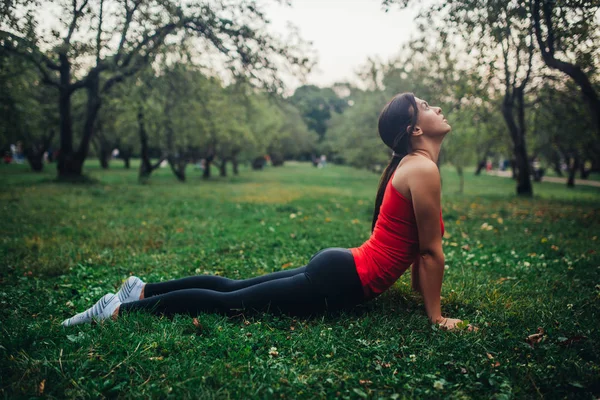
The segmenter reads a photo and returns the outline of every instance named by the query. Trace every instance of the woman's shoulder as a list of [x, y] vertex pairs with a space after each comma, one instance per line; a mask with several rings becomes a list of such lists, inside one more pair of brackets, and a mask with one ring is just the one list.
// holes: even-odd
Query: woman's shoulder
[[439, 184], [439, 170], [436, 164], [431, 160], [424, 157], [407, 155], [400, 163], [395, 172], [392, 180], [392, 184], [400, 194], [409, 199], [411, 199], [411, 188], [417, 185], [426, 185]]

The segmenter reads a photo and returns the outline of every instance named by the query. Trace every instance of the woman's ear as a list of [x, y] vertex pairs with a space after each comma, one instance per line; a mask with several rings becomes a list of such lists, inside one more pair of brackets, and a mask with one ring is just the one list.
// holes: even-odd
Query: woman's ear
[[419, 136], [423, 134], [423, 132], [421, 128], [417, 125], [416, 124], [413, 130], [411, 136]]

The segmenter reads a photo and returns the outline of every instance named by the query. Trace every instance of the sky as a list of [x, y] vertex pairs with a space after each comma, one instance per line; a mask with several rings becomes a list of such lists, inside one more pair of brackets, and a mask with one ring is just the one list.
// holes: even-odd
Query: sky
[[[274, 0], [265, 7], [266, 14], [271, 21], [272, 32], [282, 34], [286, 33], [288, 21], [299, 29], [300, 36], [305, 40], [312, 42], [312, 49], [316, 53], [318, 62], [313, 70], [307, 77], [307, 83], [323, 87], [342, 81], [352, 81], [356, 79], [356, 71], [367, 62], [368, 57], [376, 57], [385, 61], [398, 54], [400, 47], [416, 34], [414, 20], [418, 9], [399, 10], [396, 6], [386, 13], [382, 7], [380, 0], [292, 0], [292, 6], [279, 5]], [[286, 80], [288, 85], [292, 87], [300, 85], [296, 80]]]

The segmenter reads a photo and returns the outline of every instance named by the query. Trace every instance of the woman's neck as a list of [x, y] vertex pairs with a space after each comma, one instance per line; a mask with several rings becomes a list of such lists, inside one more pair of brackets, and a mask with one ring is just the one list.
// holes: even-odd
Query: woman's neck
[[418, 154], [430, 159], [431, 160], [435, 163], [437, 164], [441, 147], [442, 146], [436, 145], [438, 146], [431, 145], [429, 146], [421, 146], [413, 149], [412, 154]]

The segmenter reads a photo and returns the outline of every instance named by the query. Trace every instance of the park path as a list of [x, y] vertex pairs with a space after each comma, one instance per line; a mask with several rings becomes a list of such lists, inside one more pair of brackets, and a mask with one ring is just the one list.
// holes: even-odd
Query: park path
[[[579, 179], [575, 179], [575, 186], [581, 185], [582, 186], [587, 186], [600, 187], [600, 181], [586, 180]], [[561, 183], [566, 185], [567, 181], [567, 178], [554, 177], [550, 177], [542, 176], [542, 182]], [[509, 170], [505, 171], [493, 170], [488, 172], [486, 174], [497, 176], [511, 178], [513, 173]]]

